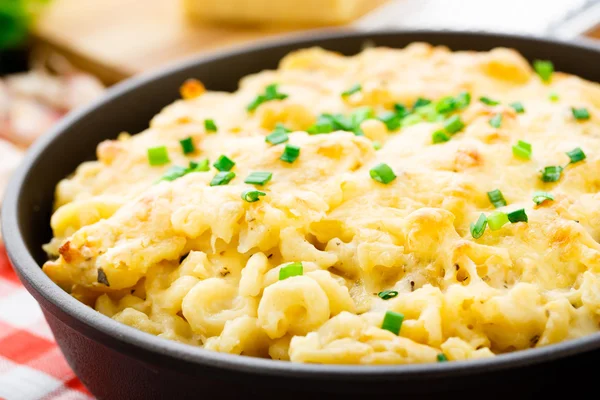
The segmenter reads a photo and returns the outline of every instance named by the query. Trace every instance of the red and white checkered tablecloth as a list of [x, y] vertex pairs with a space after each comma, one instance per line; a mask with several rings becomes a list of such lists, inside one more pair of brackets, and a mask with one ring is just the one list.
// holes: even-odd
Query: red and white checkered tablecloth
[[20, 283], [7, 258], [4, 248], [0, 247], [0, 400], [89, 400], [93, 398], [71, 370], [59, 349], [37, 303]]

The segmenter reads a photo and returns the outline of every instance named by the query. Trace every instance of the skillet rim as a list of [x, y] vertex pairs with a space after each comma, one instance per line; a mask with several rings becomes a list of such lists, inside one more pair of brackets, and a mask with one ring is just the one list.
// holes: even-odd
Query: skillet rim
[[[120, 323], [98, 312], [73, 298], [45, 275], [25, 245], [19, 220], [19, 198], [32, 168], [41, 154], [73, 123], [86, 117], [89, 112], [149, 82], [157, 80], [193, 66], [236, 55], [251, 56], [253, 52], [292, 45], [298, 48], [320, 41], [350, 37], [376, 40], [378, 36], [395, 35], [422, 36], [425, 42], [429, 36], [444, 34], [466, 37], [474, 41], [485, 38], [492, 40], [518, 40], [555, 46], [566, 46], [579, 50], [600, 53], [600, 47], [587, 38], [578, 42], [524, 35], [471, 31], [449, 30], [381, 30], [364, 32], [341, 29], [323, 29], [304, 34], [291, 34], [282, 35], [250, 45], [240, 45], [179, 61], [158, 70], [131, 78], [110, 88], [101, 98], [63, 118], [56, 126], [32, 145], [10, 180], [2, 206], [2, 230], [8, 256], [26, 287], [39, 303], [45, 302], [44, 308], [65, 323], [64, 318], [69, 316], [85, 327], [74, 328], [81, 334], [115, 349], [115, 341], [133, 357], [148, 362], [148, 356], [152, 355], [226, 371], [303, 379], [332, 380], [358, 379], [362, 381], [394, 378], [411, 379], [426, 379], [442, 376], [449, 377], [483, 371], [498, 371], [510, 368], [537, 364], [600, 348], [600, 332], [576, 339], [548, 346], [499, 355], [493, 358], [445, 363], [370, 366], [366, 365], [333, 365], [306, 364], [264, 359], [214, 352], [195, 346], [160, 338]], [[113, 342], [100, 338], [102, 334], [109, 337]], [[140, 357], [140, 351], [149, 352]]]

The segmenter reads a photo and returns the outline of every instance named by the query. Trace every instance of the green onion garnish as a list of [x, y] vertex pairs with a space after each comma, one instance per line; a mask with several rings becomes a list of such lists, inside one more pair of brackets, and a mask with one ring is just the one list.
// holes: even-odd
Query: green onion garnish
[[301, 262], [294, 262], [280, 268], [279, 273], [279, 280], [284, 280], [290, 277], [303, 275], [303, 266]]
[[538, 60], [534, 60], [533, 66], [535, 71], [540, 77], [546, 83], [550, 82], [554, 69], [553, 63], [550, 61]]
[[173, 166], [167, 170], [165, 174], [162, 176], [161, 180], [169, 181], [173, 181], [180, 177], [184, 176], [187, 172], [187, 168], [179, 166]]
[[357, 135], [364, 136], [364, 134], [360, 128], [360, 125], [365, 121], [374, 117], [374, 110], [370, 107], [360, 107], [353, 111], [350, 115], [350, 124], [349, 128]]
[[370, 175], [372, 179], [383, 184], [387, 184], [393, 181], [396, 177], [392, 169], [386, 163], [381, 163], [374, 167], [370, 171]]
[[437, 361], [440, 362], [447, 362], [448, 360], [444, 353], [440, 353], [438, 354], [437, 355]]
[[489, 125], [497, 129], [501, 127], [502, 121], [502, 114], [499, 113], [497, 114], [489, 120]]
[[291, 131], [282, 124], [281, 123], [277, 123], [273, 132], [265, 137], [265, 141], [269, 143], [274, 145], [283, 143], [289, 140], [288, 135]]
[[510, 108], [511, 106], [515, 111], [517, 113], [524, 113], [525, 111], [523, 104], [520, 102], [514, 102], [510, 104]]
[[470, 104], [471, 100], [471, 96], [469, 92], [462, 92], [457, 95], [456, 100], [457, 106], [459, 109], [463, 109], [467, 107]]
[[401, 116], [398, 114], [394, 112], [390, 111], [385, 111], [378, 116], [378, 119], [385, 124], [389, 132], [390, 131], [394, 131], [400, 128], [401, 122]]
[[281, 100], [286, 99], [289, 95], [282, 93], [278, 92], [278, 84], [271, 84], [266, 87], [264, 93], [257, 96], [247, 107], [247, 111], [251, 112], [255, 110], [259, 106], [265, 102], [275, 100]]
[[210, 183], [210, 186], [216, 186], [225, 185], [229, 183], [236, 176], [234, 172], [228, 171], [224, 171], [217, 173]]
[[481, 237], [484, 233], [487, 225], [487, 220], [486, 215], [482, 213], [476, 222], [470, 224], [470, 232], [473, 238], [477, 239]]
[[213, 119], [205, 119], [204, 122], [204, 124], [206, 132], [217, 132], [217, 127]]
[[372, 144], [374, 149], [377, 150], [381, 149], [382, 148], [382, 144], [378, 141], [373, 141]]
[[451, 96], [448, 96], [441, 99], [436, 103], [435, 108], [436, 112], [443, 114], [451, 113], [452, 112], [458, 108], [458, 104], [455, 98]]
[[387, 310], [382, 323], [381, 328], [389, 331], [397, 335], [399, 335], [404, 317], [404, 315], [400, 313]]
[[222, 171], [229, 171], [235, 166], [235, 162], [224, 155], [221, 155], [218, 159], [213, 165], [217, 170]]
[[524, 209], [518, 209], [507, 214], [508, 219], [511, 223], [522, 222], [528, 222], [528, 218], [526, 214]]
[[362, 87], [359, 83], [355, 84], [341, 94], [342, 97], [347, 97], [362, 90]]
[[187, 170], [188, 173], [193, 172], [205, 172], [210, 170], [209, 161], [208, 159], [203, 159], [198, 162], [192, 161], [190, 161], [188, 171]]
[[299, 157], [300, 151], [300, 147], [290, 144], [286, 144], [284, 151], [280, 157], [280, 160], [290, 163], [292, 163]]
[[578, 147], [566, 153], [570, 159], [570, 164], [573, 164], [581, 161], [585, 159], [586, 157], [585, 153], [583, 152], [581, 148]]
[[431, 100], [424, 98], [418, 98], [414, 104], [413, 105], [413, 110], [427, 105], [431, 103]]
[[543, 169], [542, 172], [541, 178], [543, 182], [557, 182], [560, 178], [563, 170], [563, 166], [548, 166]]
[[191, 137], [189, 137], [179, 141], [181, 145], [184, 154], [187, 154], [192, 153], [195, 151], [195, 147]]
[[492, 106], [500, 104], [500, 102], [498, 101], [493, 100], [487, 97], [480, 97], [479, 101], [487, 105]]
[[519, 140], [517, 144], [512, 146], [513, 155], [519, 158], [530, 160], [532, 153], [532, 148], [531, 144], [523, 141]]
[[550, 193], [542, 191], [535, 191], [533, 195], [533, 200], [536, 205], [540, 205], [546, 201], [551, 201], [555, 200], [554, 196]]
[[450, 140], [450, 136], [447, 134], [442, 130], [439, 130], [432, 133], [432, 143], [435, 144], [446, 142]]
[[259, 185], [263, 185], [269, 181], [270, 181], [272, 177], [272, 173], [270, 172], [253, 172], [245, 178], [244, 183], [251, 184]]
[[503, 196], [502, 192], [498, 189], [493, 190], [487, 193], [489, 199], [492, 204], [496, 208], [502, 207], [507, 205], [507, 203]]
[[394, 110], [401, 118], [407, 115], [408, 114], [408, 110], [407, 109], [404, 105], [397, 103], [395, 103], [394, 106]]
[[396, 291], [390, 290], [386, 290], [378, 293], [378, 295], [380, 298], [384, 300], [388, 300], [397, 296], [398, 296], [398, 292]]
[[560, 98], [558, 94], [559, 93], [553, 92], [552, 91], [549, 95], [549, 100], [553, 102], [557, 102]]
[[447, 132], [451, 134], [454, 134], [462, 130], [465, 126], [461, 119], [459, 115], [454, 115], [446, 120], [444, 124], [444, 127]]
[[157, 166], [166, 164], [170, 162], [166, 146], [160, 146], [158, 147], [148, 148], [147, 155], [149, 162], [150, 166]]
[[507, 223], [509, 222], [509, 220], [507, 214], [503, 212], [499, 211], [495, 211], [493, 212], [487, 216], [487, 219], [488, 225], [492, 231], [494, 231], [498, 230]]
[[259, 197], [267, 195], [266, 194], [266, 193], [261, 191], [255, 190], [246, 190], [241, 194], [241, 198], [245, 201], [250, 203], [255, 202], [259, 200]]
[[414, 125], [419, 123], [423, 121], [423, 117], [421, 115], [417, 114], [411, 114], [402, 119], [401, 124], [402, 127], [406, 127]]
[[588, 110], [585, 108], [571, 108], [572, 113], [575, 119], [581, 121], [590, 119], [590, 115]]

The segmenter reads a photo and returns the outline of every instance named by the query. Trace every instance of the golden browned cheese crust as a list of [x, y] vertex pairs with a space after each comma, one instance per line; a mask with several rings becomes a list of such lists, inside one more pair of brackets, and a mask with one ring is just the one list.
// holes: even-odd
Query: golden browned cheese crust
[[[99, 144], [97, 161], [83, 163], [72, 176], [60, 182], [56, 191], [56, 209], [51, 222], [55, 238], [45, 247], [53, 259], [44, 265], [44, 271], [65, 290], [109, 317], [152, 334], [222, 352], [314, 363], [384, 364], [434, 362], [440, 352], [450, 360], [464, 360], [551, 344], [597, 332], [600, 318], [600, 85], [556, 71], [549, 82], [543, 82], [516, 51], [500, 48], [487, 52], [454, 52], [418, 42], [403, 49], [372, 48], [350, 58], [315, 48], [295, 52], [282, 59], [279, 69], [245, 77], [236, 93], [181, 89], [186, 98], [166, 107], [142, 133]], [[321, 113], [348, 113], [368, 105], [379, 114], [399, 103], [411, 106], [420, 97], [436, 100], [466, 91], [471, 94], [471, 104], [456, 112], [466, 126], [444, 143], [432, 144], [432, 133], [443, 128], [444, 120], [420, 121], [391, 131], [376, 117], [360, 124], [364, 136], [341, 131], [317, 135], [306, 133]], [[235, 178], [227, 185], [209, 186], [217, 170], [190, 173], [173, 181], [158, 181], [170, 167], [208, 158], [213, 162], [222, 154], [235, 161]], [[469, 227], [482, 213], [507, 212], [523, 208], [529, 221], [510, 223], [474, 239]], [[265, 138], [279, 122], [291, 130], [288, 143], [301, 147], [298, 159], [291, 164], [280, 160], [285, 144], [270, 145]], [[288, 98], [265, 102], [251, 113], [245, 107], [273, 82]], [[381, 162], [393, 169], [396, 179], [386, 185], [371, 179], [370, 170]], [[146, 149], [158, 146], [167, 146], [170, 164], [150, 166]], [[381, 328], [387, 310], [405, 315], [399, 335]], [[272, 171], [272, 180], [262, 187], [246, 184], [243, 179], [254, 171]], [[542, 182], [539, 170], [552, 165], [566, 166], [558, 182]], [[302, 262], [304, 274], [280, 280], [278, 272], [292, 262]], [[532, 145], [530, 160], [515, 157], [512, 148], [520, 139]], [[495, 210], [486, 193], [499, 188], [508, 204]], [[580, 146], [587, 159], [570, 165], [566, 152]], [[251, 188], [267, 193], [256, 202], [246, 202], [240, 194]], [[536, 190], [551, 192], [555, 199], [536, 205], [531, 196]], [[191, 136], [197, 151], [184, 155], [179, 141]], [[589, 120], [575, 120], [571, 107], [587, 108]], [[386, 301], [376, 294], [386, 289], [399, 293]], [[206, 132], [204, 120], [213, 119], [219, 131]], [[348, 96], [339, 95], [358, 82], [362, 89]], [[477, 100], [483, 95], [500, 102], [491, 106]], [[518, 113], [509, 103], [522, 102], [526, 112]], [[501, 126], [493, 127], [489, 120], [500, 114]]]

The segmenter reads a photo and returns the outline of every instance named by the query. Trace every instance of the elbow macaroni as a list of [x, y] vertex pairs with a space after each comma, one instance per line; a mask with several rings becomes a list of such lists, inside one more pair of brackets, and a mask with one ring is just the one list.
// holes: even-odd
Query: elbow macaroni
[[[550, 83], [541, 82], [524, 58], [511, 49], [495, 49], [489, 52], [454, 52], [417, 42], [404, 49], [370, 48], [351, 58], [317, 48], [294, 52], [283, 59], [278, 70], [266, 71], [244, 78], [236, 93], [208, 92], [176, 102], [159, 113], [144, 132], [100, 144], [97, 161], [84, 163], [57, 186], [52, 241], [44, 247], [51, 257], [43, 269], [57, 284], [110, 318], [157, 336], [223, 352], [297, 362], [352, 364], [396, 364], [434, 362], [440, 352], [452, 361], [489, 357], [506, 352], [553, 344], [597, 332], [600, 322], [600, 85], [567, 74], [555, 72]], [[341, 131], [312, 136], [306, 132], [321, 113], [347, 114], [366, 105], [379, 113], [392, 108], [395, 103], [413, 104], [418, 97], [437, 99], [469, 91], [473, 101], [460, 113], [466, 127], [444, 144], [431, 144], [431, 133], [441, 128], [440, 122], [426, 120], [396, 129], [372, 118], [360, 123], [360, 135]], [[474, 240], [468, 227], [480, 214], [495, 211], [485, 193], [500, 188], [508, 204], [502, 211], [524, 208], [530, 221], [508, 224]], [[209, 186], [217, 170], [191, 173], [172, 181], [159, 181], [169, 167], [209, 158], [213, 163], [222, 153], [235, 161], [235, 178], [227, 185]], [[291, 164], [280, 160], [285, 144], [271, 145], [264, 139], [279, 123], [291, 130], [288, 143], [300, 147], [300, 156]], [[241, 193], [254, 187], [242, 181], [255, 171], [272, 171], [272, 180], [257, 188], [267, 194], [254, 203], [243, 201]], [[288, 98], [264, 102], [252, 113], [245, 107], [274, 81]], [[389, 164], [397, 178], [386, 186], [370, 178], [369, 170], [378, 163]], [[171, 162], [168, 166], [149, 166], [146, 149], [165, 145]], [[387, 310], [405, 315], [399, 335], [380, 328]], [[549, 165], [567, 165], [557, 183], [542, 183], [538, 170]], [[510, 148], [519, 140], [532, 143], [532, 160], [516, 159]], [[297, 261], [303, 264], [303, 274], [280, 280], [280, 270]], [[565, 152], [581, 146], [588, 158], [570, 166]], [[535, 190], [551, 191], [555, 199], [536, 206], [531, 199]], [[569, 107], [585, 107], [592, 117], [587, 121], [576, 121]], [[183, 155], [179, 141], [190, 136], [197, 151]], [[219, 132], [205, 132], [204, 120], [214, 119]], [[340, 94], [358, 82], [363, 89], [344, 98]], [[376, 294], [386, 289], [399, 293], [386, 301]], [[519, 114], [507, 104], [521, 101], [527, 111]], [[477, 101], [483, 95], [500, 102], [492, 107]], [[503, 116], [500, 128], [491, 127], [489, 120], [496, 115]], [[559, 101], [548, 101], [550, 92], [558, 92]], [[372, 141], [383, 147], [375, 151]]]

